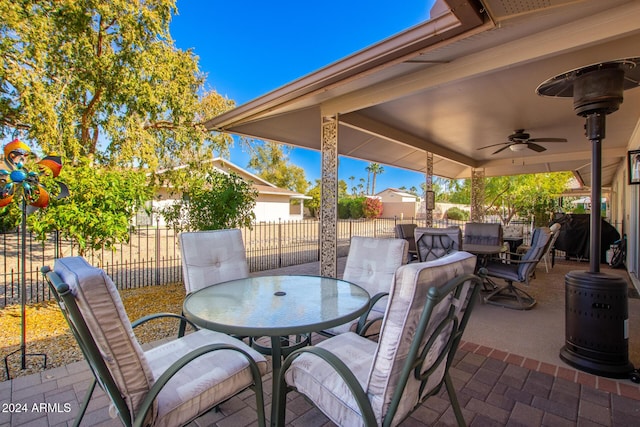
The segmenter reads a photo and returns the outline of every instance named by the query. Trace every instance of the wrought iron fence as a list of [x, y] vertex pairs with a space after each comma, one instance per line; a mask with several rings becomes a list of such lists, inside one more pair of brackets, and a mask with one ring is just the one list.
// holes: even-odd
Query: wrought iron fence
[[[90, 263], [104, 269], [120, 289], [182, 282], [182, 267], [177, 235], [171, 228], [154, 226], [131, 227], [129, 243], [118, 245], [115, 251], [105, 249], [90, 252], [84, 255]], [[316, 261], [320, 259], [319, 224], [317, 220], [261, 222], [242, 230], [250, 271], [255, 272]], [[63, 239], [56, 233], [50, 235], [45, 242], [36, 241], [28, 232], [25, 268], [26, 298], [29, 304], [49, 300], [51, 296], [40, 272], [41, 266], [52, 265], [57, 257], [78, 255], [77, 247], [71, 240]], [[20, 261], [21, 234], [16, 230], [0, 234], [0, 243], [4, 257], [0, 269], [0, 308], [19, 301], [21, 268]], [[373, 220], [339, 220], [338, 225], [338, 256], [346, 256], [352, 235], [393, 238], [395, 224], [413, 222], [423, 225], [425, 220], [390, 218], [381, 218]], [[437, 226], [460, 225], [455, 220], [436, 224]]]

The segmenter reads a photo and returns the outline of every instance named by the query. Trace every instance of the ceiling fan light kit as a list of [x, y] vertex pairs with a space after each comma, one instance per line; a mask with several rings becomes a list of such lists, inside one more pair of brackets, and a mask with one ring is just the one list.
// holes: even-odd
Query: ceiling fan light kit
[[[590, 271], [577, 270], [569, 272], [565, 277], [566, 322], [566, 343], [560, 351], [560, 358], [572, 366], [597, 375], [616, 378], [632, 378], [634, 368], [628, 357], [628, 316], [627, 283], [622, 277], [600, 272], [601, 252], [601, 210], [595, 205], [590, 212]], [[578, 116], [586, 117], [585, 134], [592, 144], [591, 187], [591, 200], [601, 200], [601, 143], [605, 136], [605, 116], [618, 110], [623, 101], [623, 91], [640, 85], [640, 57], [633, 57], [594, 64], [566, 72], [542, 83], [536, 90], [539, 95], [557, 97], [572, 97], [574, 110]], [[600, 307], [607, 307], [607, 312], [602, 311]]]
[[516, 152], [520, 152], [524, 151], [529, 148], [528, 147], [526, 143], [516, 143], [508, 146], [511, 151]]

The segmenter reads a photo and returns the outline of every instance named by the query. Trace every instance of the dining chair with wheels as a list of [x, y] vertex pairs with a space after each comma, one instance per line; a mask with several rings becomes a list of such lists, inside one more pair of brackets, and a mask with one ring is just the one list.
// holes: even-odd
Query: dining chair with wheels
[[[284, 425], [288, 392], [296, 390], [309, 400], [335, 424], [343, 426], [358, 426], [397, 425], [428, 398], [438, 393], [442, 386], [446, 388], [459, 426], [465, 423], [451, 377], [448, 371], [475, 303], [481, 278], [473, 274], [476, 262], [474, 255], [459, 251], [435, 260], [422, 263], [411, 263], [401, 266], [397, 271], [389, 297], [389, 302], [381, 328], [378, 343], [351, 332], [342, 334], [297, 351], [286, 358], [279, 375], [278, 395], [274, 397], [277, 408], [276, 426]], [[463, 308], [468, 298], [468, 305]]]
[[502, 279], [506, 284], [498, 287], [483, 298], [486, 303], [497, 305], [508, 308], [526, 310], [533, 308], [537, 302], [530, 294], [514, 285], [514, 283], [521, 283], [528, 286], [530, 281], [534, 277], [537, 264], [540, 262], [551, 242], [551, 234], [548, 227], [535, 228], [532, 235], [531, 245], [527, 251], [517, 259], [513, 258], [509, 260], [499, 259], [489, 261], [486, 265], [488, 277]]
[[44, 267], [43, 272], [67, 322], [94, 376], [74, 425], [79, 425], [91, 400], [96, 385], [100, 386], [111, 401], [110, 413], [126, 426], [182, 426], [248, 388], [254, 389], [258, 424], [265, 425], [262, 378], [267, 371], [267, 363], [264, 357], [241, 341], [220, 333], [197, 329], [185, 335], [143, 351], [134, 334], [134, 328], [159, 317], [182, 318], [178, 315], [167, 313], [147, 316], [131, 324], [114, 283], [104, 271], [90, 265], [83, 257], [67, 257], [56, 260], [54, 268]]
[[414, 233], [418, 255], [418, 260], [421, 262], [428, 261], [439, 258], [454, 251], [460, 250], [462, 242], [462, 232], [458, 226], [444, 228], [422, 227], [417, 227]]
[[403, 239], [375, 238], [369, 237], [353, 236], [351, 242], [342, 279], [363, 287], [371, 295], [371, 301], [368, 311], [361, 316], [359, 320], [319, 332], [326, 336], [332, 336], [350, 331], [372, 336], [377, 334], [375, 324], [380, 322], [384, 314], [387, 304], [387, 295], [393, 283], [395, 271], [407, 261], [408, 242]]

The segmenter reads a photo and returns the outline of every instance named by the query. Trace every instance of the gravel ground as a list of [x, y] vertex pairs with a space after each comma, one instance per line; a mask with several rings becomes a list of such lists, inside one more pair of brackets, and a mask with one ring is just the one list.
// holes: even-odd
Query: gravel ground
[[[59, 367], [84, 358], [64, 319], [57, 304], [53, 301], [26, 307], [26, 354], [43, 353], [47, 355], [47, 369]], [[134, 289], [121, 290], [120, 293], [129, 318], [134, 320], [149, 314], [163, 312], [180, 313], [185, 295], [183, 283], [169, 285], [151, 286]], [[8, 364], [11, 377], [28, 375], [42, 370], [42, 357], [26, 357], [26, 369], [21, 369], [20, 339], [21, 335], [21, 305], [12, 305], [0, 310], [0, 356], [4, 359], [9, 353]], [[156, 320], [135, 329], [136, 335], [141, 343], [146, 343], [170, 336], [177, 332], [177, 320], [170, 321]], [[6, 372], [1, 372], [0, 381], [6, 381]], [[1, 370], [5, 371], [4, 365]]]

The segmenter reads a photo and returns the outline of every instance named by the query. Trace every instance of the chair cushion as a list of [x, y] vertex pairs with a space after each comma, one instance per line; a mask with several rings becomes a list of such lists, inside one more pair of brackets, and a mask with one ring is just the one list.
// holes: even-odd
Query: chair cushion
[[187, 232], [180, 233], [179, 239], [182, 258], [184, 283], [187, 293], [221, 282], [248, 277], [249, 271], [241, 231], [237, 228], [236, 229], [222, 230]]
[[[153, 374], [142, 349], [136, 339], [119, 294], [109, 276], [102, 270], [92, 266], [82, 257], [67, 257], [55, 260], [54, 270], [69, 287], [71, 292], [76, 298], [78, 307], [91, 333], [103, 356], [108, 368], [132, 413], [136, 413], [141, 403], [154, 381]], [[157, 407], [151, 413], [151, 420], [155, 415]]]
[[[368, 391], [374, 413], [382, 418], [388, 409], [410, 347], [414, 337], [413, 333], [418, 325], [427, 296], [429, 288], [433, 286], [439, 287], [444, 285], [450, 280], [460, 275], [473, 273], [476, 265], [476, 256], [462, 251], [458, 251], [432, 261], [404, 265], [398, 269], [394, 285], [391, 291], [389, 306], [381, 327], [380, 337], [368, 383]], [[410, 376], [394, 419], [401, 420], [415, 406], [420, 394], [420, 382]], [[448, 301], [443, 301], [433, 313], [423, 344], [449, 308]], [[447, 362], [446, 356], [438, 368], [431, 376], [423, 394], [429, 391], [442, 380]], [[431, 348], [425, 364], [432, 362], [433, 357], [438, 354], [448, 337], [445, 330]]]
[[[395, 282], [391, 289], [389, 305], [383, 321], [378, 344], [349, 332], [327, 339], [317, 345], [330, 351], [343, 361], [353, 373], [369, 397], [375, 415], [380, 425], [389, 406], [425, 303], [430, 286], [442, 286], [449, 280], [461, 274], [474, 273], [476, 256], [465, 252], [456, 252], [433, 261], [403, 265], [397, 270]], [[285, 374], [285, 381], [307, 397], [337, 425], [363, 426], [360, 410], [350, 391], [335, 371], [326, 362], [314, 355], [304, 354], [295, 360]], [[419, 393], [419, 382], [411, 377], [401, 400], [393, 425], [406, 416], [416, 403]], [[436, 309], [424, 342], [446, 313], [449, 306], [446, 299]], [[426, 365], [433, 362], [446, 342], [446, 336], [439, 336], [425, 360]], [[441, 382], [447, 362], [445, 357], [429, 381], [427, 390]], [[461, 310], [466, 295], [462, 295], [458, 305]]]
[[[406, 261], [408, 248], [407, 242], [402, 239], [376, 238], [353, 236], [343, 275], [343, 279], [361, 286], [372, 296], [382, 292], [387, 293], [391, 287], [396, 269]], [[368, 319], [382, 318], [386, 309], [388, 299], [384, 297], [376, 303], [369, 314]], [[354, 329], [355, 322], [339, 326], [326, 331], [335, 334], [341, 333]]]
[[[218, 350], [202, 356], [192, 361], [170, 380], [158, 396], [158, 415], [155, 426], [169, 426], [183, 425], [214, 406], [252, 384], [253, 380], [247, 360], [241, 353], [228, 350]], [[182, 356], [206, 344], [219, 343], [231, 344], [247, 352], [257, 363], [262, 375], [267, 372], [267, 363], [264, 357], [241, 341], [224, 334], [206, 330], [201, 330], [161, 345], [144, 352], [155, 378], [157, 378]]]
[[[304, 354], [295, 360], [285, 374], [285, 380], [289, 385], [294, 385], [299, 392], [311, 398], [316, 406], [324, 412], [335, 424], [343, 426], [363, 426], [361, 412], [355, 400], [346, 385], [330, 366], [322, 359], [314, 355]], [[377, 345], [375, 342], [360, 336], [352, 332], [347, 332], [328, 339], [317, 344], [317, 346], [327, 349], [345, 363], [357, 378], [362, 388], [366, 391], [366, 384], [371, 368]]]

